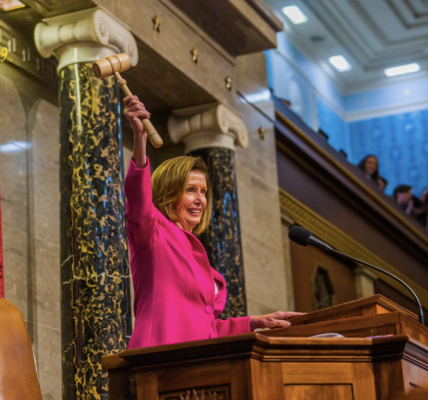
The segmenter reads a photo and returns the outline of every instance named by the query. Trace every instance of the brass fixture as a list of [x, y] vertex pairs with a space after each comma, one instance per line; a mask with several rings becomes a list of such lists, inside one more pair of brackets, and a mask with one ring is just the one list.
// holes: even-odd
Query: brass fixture
[[8, 49], [5, 47], [3, 47], [0, 51], [0, 61], [2, 64], [5, 60], [6, 61], [8, 54]]
[[153, 28], [155, 30], [159, 33], [160, 33], [160, 21], [156, 15], [154, 16], [156, 17], [152, 18]]
[[196, 65], [198, 62], [198, 53], [196, 49], [197, 48], [193, 48], [190, 52], [192, 56], [192, 60]]
[[227, 76], [225, 79], [226, 88], [230, 91], [232, 90], [232, 80], [230, 76]]
[[258, 129], [258, 133], [261, 140], [264, 140], [265, 136], [265, 131], [263, 127], [259, 127]]

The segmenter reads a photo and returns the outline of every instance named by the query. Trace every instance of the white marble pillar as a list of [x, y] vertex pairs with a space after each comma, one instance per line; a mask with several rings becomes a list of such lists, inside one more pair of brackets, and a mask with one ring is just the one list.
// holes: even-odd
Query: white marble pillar
[[61, 331], [62, 355], [63, 399], [96, 399], [108, 397], [107, 374], [102, 371], [100, 360], [103, 355], [116, 353], [126, 348], [132, 327], [130, 315], [128, 250], [125, 229], [125, 213], [123, 189], [123, 170], [120, 119], [120, 103], [119, 90], [114, 77], [98, 79], [92, 74], [92, 63], [107, 56], [124, 52], [128, 53], [132, 66], [138, 62], [138, 51], [135, 39], [125, 26], [101, 9], [94, 8], [87, 10], [45, 19], [35, 27], [35, 41], [38, 50], [43, 57], [55, 56], [58, 60], [60, 121], [60, 213], [61, 273]]

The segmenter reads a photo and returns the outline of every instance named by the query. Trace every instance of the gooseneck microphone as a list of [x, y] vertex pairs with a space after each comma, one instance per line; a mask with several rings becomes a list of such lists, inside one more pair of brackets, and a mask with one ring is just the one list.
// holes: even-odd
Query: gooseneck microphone
[[300, 245], [305, 246], [311, 245], [319, 248], [326, 251], [337, 255], [341, 257], [366, 266], [373, 269], [383, 273], [394, 279], [399, 282], [408, 289], [414, 298], [419, 308], [419, 322], [424, 326], [424, 315], [422, 306], [419, 299], [413, 290], [403, 281], [391, 273], [373, 265], [366, 262], [353, 257], [341, 252], [335, 249], [316, 237], [312, 235], [310, 231], [302, 227], [296, 225], [290, 228], [289, 234], [289, 238], [294, 242]]

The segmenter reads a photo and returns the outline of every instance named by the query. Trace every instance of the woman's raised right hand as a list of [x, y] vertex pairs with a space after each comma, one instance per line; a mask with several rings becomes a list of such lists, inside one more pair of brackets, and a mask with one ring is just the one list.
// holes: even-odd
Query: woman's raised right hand
[[141, 120], [144, 119], [150, 119], [150, 114], [145, 108], [144, 103], [140, 102], [137, 96], [134, 95], [124, 98], [124, 103], [125, 107], [124, 110], [124, 114], [127, 119], [130, 123], [132, 127], [135, 134], [140, 133], [145, 134], [144, 127]]

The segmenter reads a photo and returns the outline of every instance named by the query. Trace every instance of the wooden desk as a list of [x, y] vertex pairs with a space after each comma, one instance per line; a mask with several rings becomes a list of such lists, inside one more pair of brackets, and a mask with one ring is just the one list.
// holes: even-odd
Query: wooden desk
[[[124, 351], [117, 355], [102, 357], [102, 366], [109, 374], [110, 400], [304, 400], [310, 399], [331, 400], [388, 400], [395, 396], [403, 396], [415, 388], [428, 385], [428, 347], [420, 342], [427, 342], [427, 329], [418, 323], [415, 315], [381, 296], [369, 298], [312, 313], [293, 319], [293, 327], [216, 339]], [[308, 336], [324, 332], [340, 332], [351, 337], [330, 339], [299, 337], [289, 337], [295, 335]], [[391, 336], [371, 339], [363, 336], [374, 334], [394, 334]], [[419, 341], [410, 335], [418, 337]]]
[[392, 395], [407, 394], [412, 388], [426, 386], [428, 382], [428, 348], [405, 335], [374, 339], [350, 338], [335, 339], [287, 338], [267, 337], [261, 334], [254, 333], [219, 339], [141, 349], [127, 350], [118, 355], [102, 357], [103, 368], [109, 371], [110, 400], [136, 399], [141, 400], [179, 400], [195, 390], [199, 398], [210, 399], [209, 394], [215, 393], [217, 400], [279, 399], [290, 400], [313, 399], [362, 400], [388, 400]]

